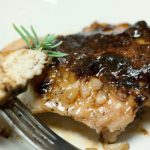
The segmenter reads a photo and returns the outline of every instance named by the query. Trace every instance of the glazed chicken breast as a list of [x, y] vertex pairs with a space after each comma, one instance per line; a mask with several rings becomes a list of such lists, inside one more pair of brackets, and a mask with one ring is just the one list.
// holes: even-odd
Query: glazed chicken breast
[[66, 52], [68, 56], [61, 58], [53, 58], [52, 62], [44, 71], [42, 75], [36, 78], [31, 82], [30, 89], [32, 89], [33, 100], [23, 102], [30, 108], [33, 113], [53, 112], [62, 115], [71, 117], [75, 120], [84, 123], [89, 127], [96, 130], [97, 133], [101, 134], [105, 141], [110, 142], [114, 142], [119, 134], [132, 122], [133, 122], [140, 109], [149, 105], [150, 95], [150, 28], [143, 20], [133, 25], [127, 24], [123, 24], [115, 25], [94, 23], [90, 26], [86, 28], [81, 32], [76, 34], [64, 36], [59, 36], [59, 40], [64, 41], [60, 46], [56, 48], [56, 51]]
[[38, 51], [39, 52], [25, 49], [22, 49], [18, 51], [17, 50], [9, 51], [4, 51], [0, 53], [0, 104], [3, 104], [8, 100], [19, 94], [25, 90], [28, 82], [30, 80], [35, 76], [38, 75], [40, 75], [47, 62], [47, 55], [42, 52]]

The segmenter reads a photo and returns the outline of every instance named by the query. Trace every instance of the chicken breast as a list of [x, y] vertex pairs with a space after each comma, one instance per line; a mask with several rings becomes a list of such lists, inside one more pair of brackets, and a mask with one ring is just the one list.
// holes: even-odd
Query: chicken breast
[[8, 99], [17, 95], [23, 91], [24, 91], [27, 85], [28, 81], [32, 79], [34, 76], [39, 75], [41, 74], [44, 67], [47, 61], [47, 55], [42, 52], [38, 51], [34, 51], [26, 49], [22, 49], [18, 51], [17, 50], [5, 51], [0, 53], [0, 104], [4, 104]]
[[71, 117], [77, 121], [84, 123], [89, 127], [96, 130], [97, 133], [101, 134], [105, 141], [110, 142], [114, 142], [117, 138], [117, 137], [135, 118], [140, 109], [149, 105], [150, 95], [150, 29], [144, 20], [133, 25], [127, 24], [112, 25], [95, 23], [83, 30], [85, 31], [76, 34], [65, 36], [61, 36], [58, 38], [64, 42], [55, 51], [60, 51], [70, 54], [66, 57], [53, 59], [51, 64], [44, 71], [42, 75], [31, 81], [30, 90], [33, 99], [29, 101], [25, 100], [25, 104], [30, 108], [33, 113], [53, 112], [62, 115]]

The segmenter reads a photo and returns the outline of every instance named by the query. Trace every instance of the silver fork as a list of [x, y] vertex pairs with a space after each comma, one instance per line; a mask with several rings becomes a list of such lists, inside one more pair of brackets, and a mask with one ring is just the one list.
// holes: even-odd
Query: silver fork
[[1, 108], [0, 110], [3, 116], [7, 121], [14, 129], [18, 130], [20, 134], [28, 140], [29, 140], [31, 144], [35, 144], [34, 145], [37, 149], [48, 150], [75, 150], [79, 149], [75, 147], [60, 137], [45, 125], [37, 118], [33, 116], [29, 110], [22, 104], [18, 98], [14, 98], [9, 104]]

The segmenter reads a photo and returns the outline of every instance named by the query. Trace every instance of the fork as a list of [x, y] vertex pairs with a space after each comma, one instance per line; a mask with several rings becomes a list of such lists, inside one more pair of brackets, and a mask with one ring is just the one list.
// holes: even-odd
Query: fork
[[33, 116], [29, 110], [26, 107], [18, 98], [15, 98], [9, 102], [9, 104], [1, 108], [0, 109], [2, 116], [4, 117], [11, 127], [18, 131], [18, 133], [26, 139], [38, 149], [47, 150], [78, 150], [78, 148], [77, 148], [66, 141], [60, 137], [49, 128], [40, 121], [37, 117]]

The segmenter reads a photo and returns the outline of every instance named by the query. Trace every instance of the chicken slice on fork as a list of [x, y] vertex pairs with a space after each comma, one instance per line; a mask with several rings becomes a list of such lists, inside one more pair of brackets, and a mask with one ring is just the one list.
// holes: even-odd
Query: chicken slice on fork
[[28, 81], [34, 77], [34, 76], [39, 75], [41, 74], [43, 69], [47, 62], [47, 55], [42, 52], [38, 51], [35, 51], [27, 49], [22, 49], [18, 51], [16, 50], [9, 50], [0, 52], [0, 103], [1, 105], [5, 103], [6, 101], [12, 97], [16, 96], [20, 93], [26, 89]]

